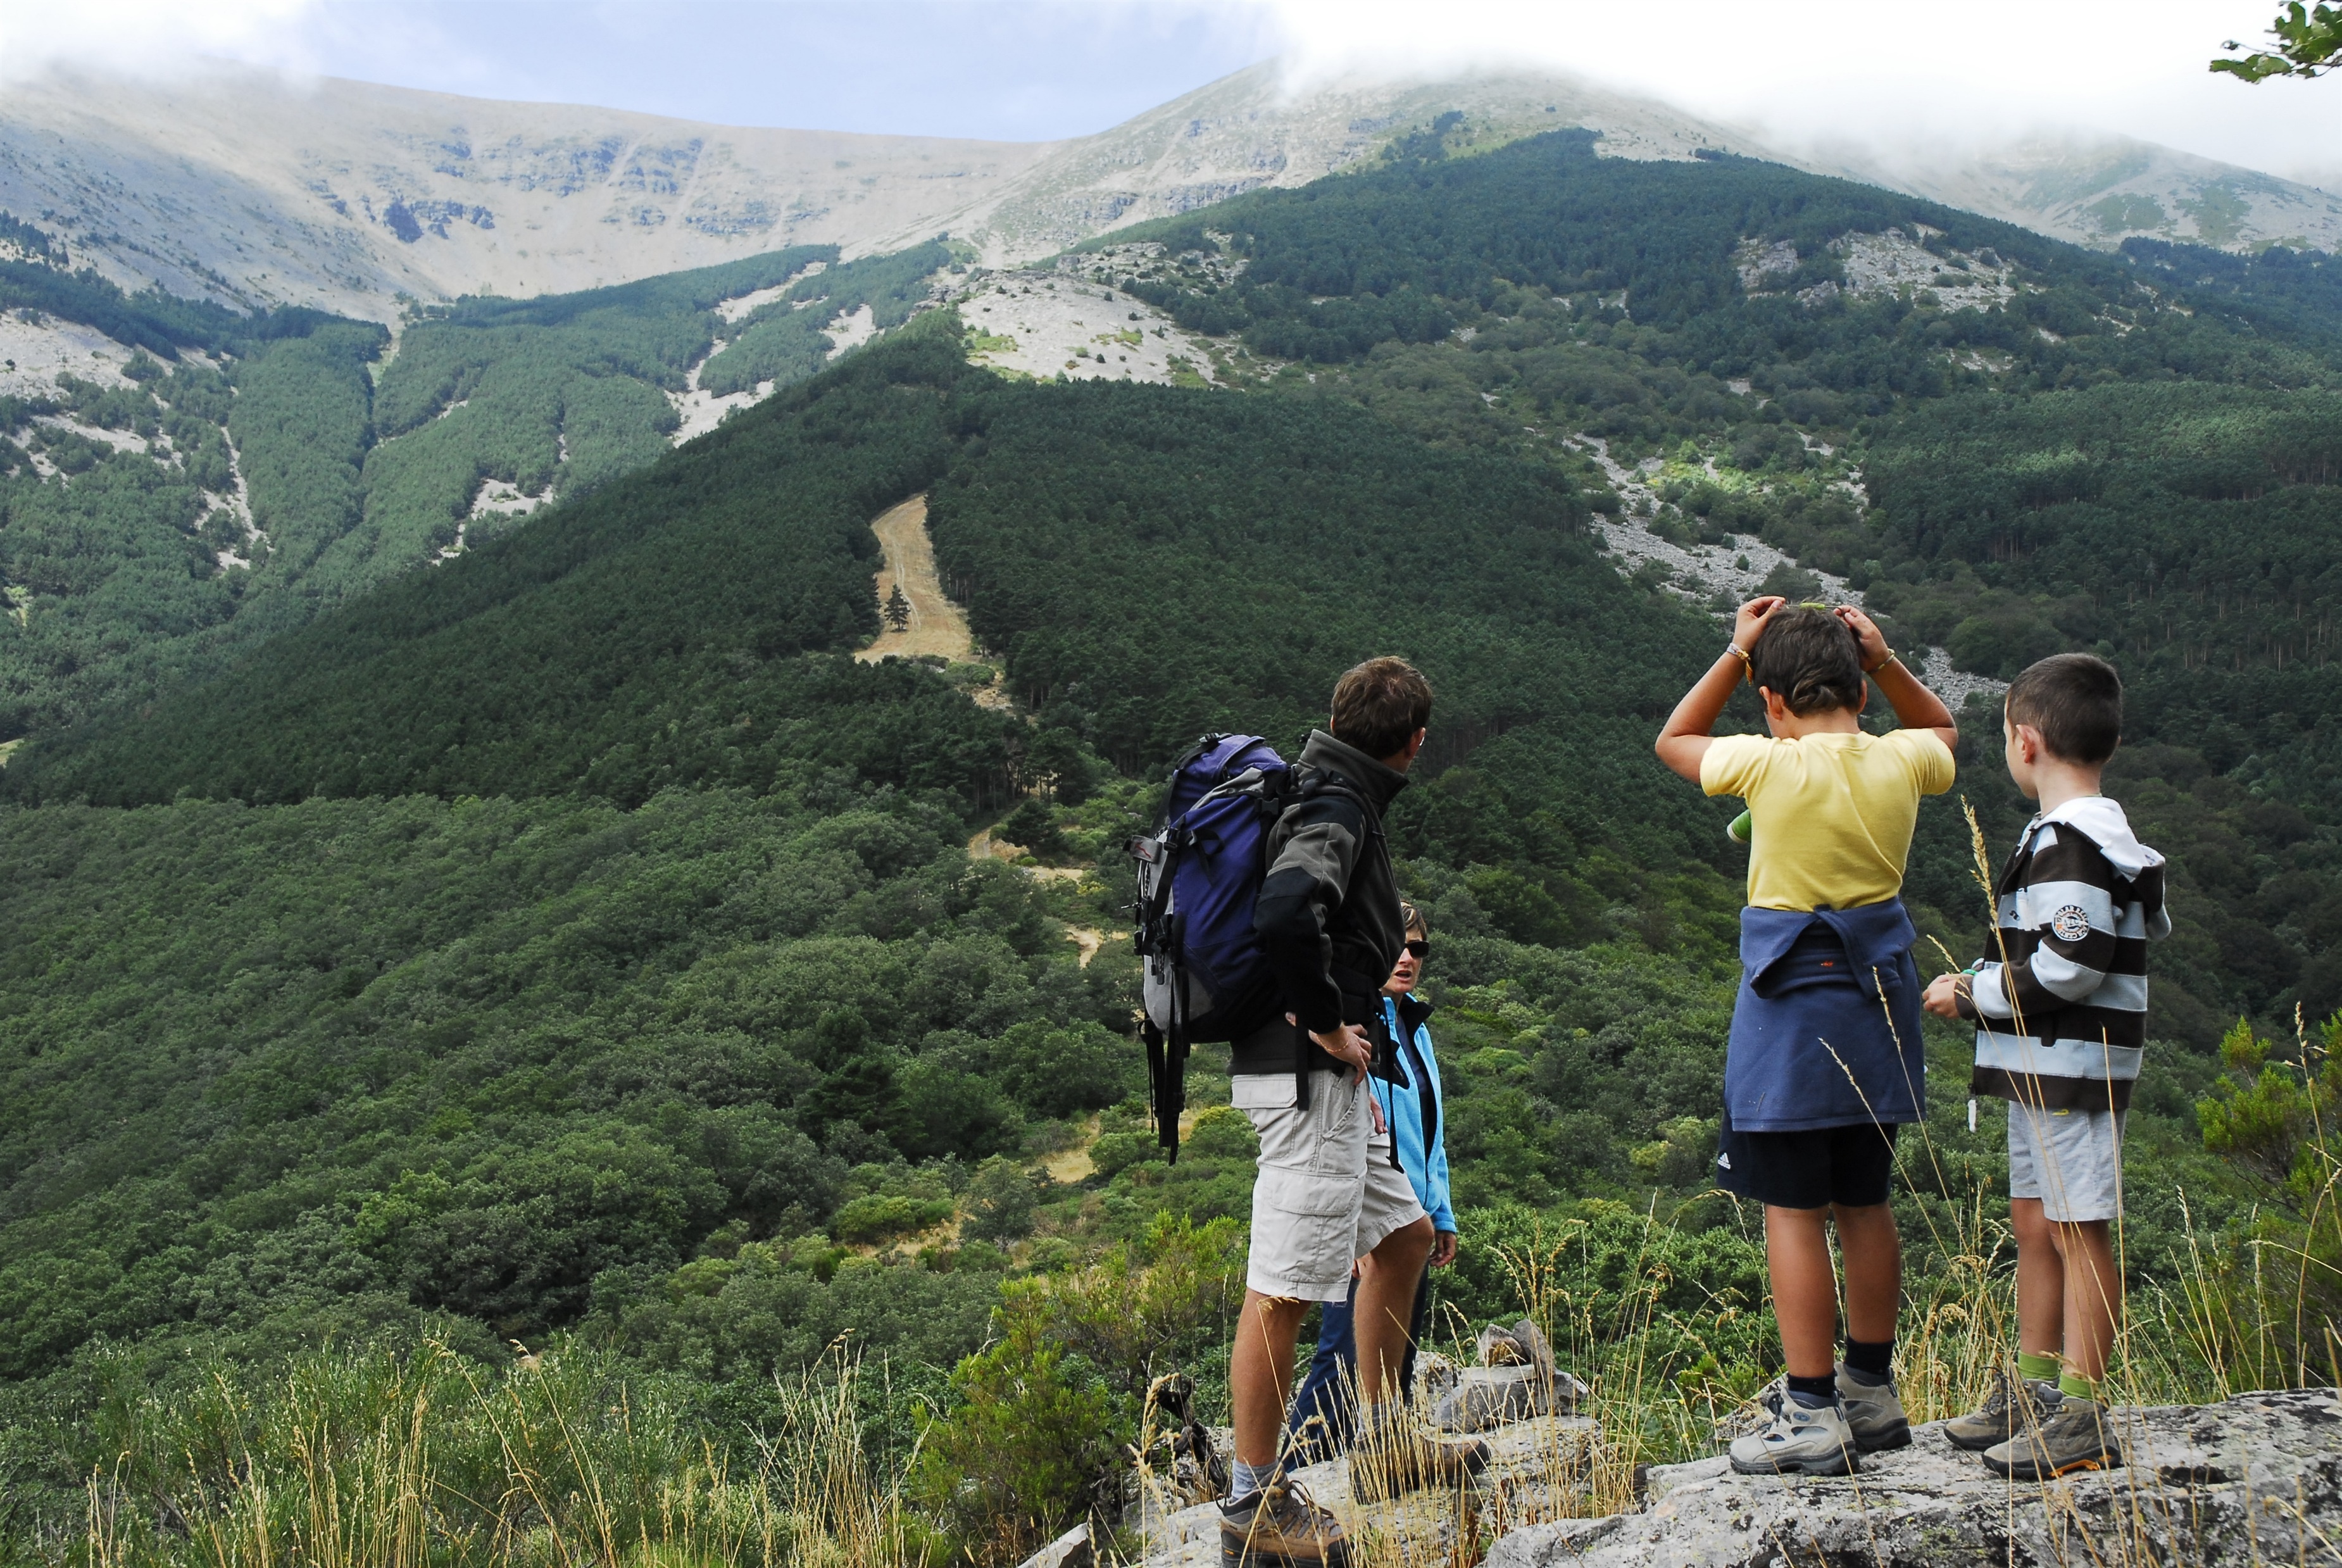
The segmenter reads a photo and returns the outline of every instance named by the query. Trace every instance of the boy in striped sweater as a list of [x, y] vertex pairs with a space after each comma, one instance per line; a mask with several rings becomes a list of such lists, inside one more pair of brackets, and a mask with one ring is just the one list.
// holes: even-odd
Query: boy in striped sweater
[[1992, 950], [1967, 973], [1937, 978], [1924, 999], [1930, 1012], [1977, 1024], [1974, 1093], [2007, 1100], [2012, 1226], [2017, 1237], [2020, 1350], [2016, 1378], [2005, 1374], [1982, 1409], [1947, 1425], [1955, 1447], [1984, 1451], [1987, 1466], [2023, 1482], [2120, 1463], [2121, 1452], [2105, 1420], [2099, 1387], [2121, 1316], [2123, 1287], [2109, 1234], [2121, 1205], [2120, 1139], [2146, 1038], [2146, 943], [2168, 934], [2162, 856], [2137, 840], [2119, 804], [2099, 793], [2102, 770], [2120, 740], [2123, 688], [2105, 661], [2079, 654], [2051, 656], [2026, 669], [2007, 690], [2004, 717], [2005, 761], [2018, 789], [2040, 804], [1997, 881]]

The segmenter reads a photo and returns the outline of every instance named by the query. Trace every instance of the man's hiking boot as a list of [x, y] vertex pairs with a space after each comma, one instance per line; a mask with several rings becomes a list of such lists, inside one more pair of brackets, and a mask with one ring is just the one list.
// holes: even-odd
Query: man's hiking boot
[[2121, 1448], [2107, 1428], [2107, 1411], [2097, 1402], [2067, 1395], [2048, 1419], [1984, 1453], [1984, 1463], [1992, 1473], [2016, 1482], [2037, 1482], [2080, 1471], [2113, 1468], [2124, 1463]]
[[1912, 1442], [1910, 1423], [1893, 1383], [1868, 1384], [1852, 1376], [1842, 1362], [1836, 1370], [1837, 1390], [1858, 1453], [1866, 1453], [1906, 1447]]
[[2044, 1424], [2056, 1413], [2064, 1396], [2054, 1383], [2022, 1379], [2002, 1369], [1993, 1374], [1993, 1384], [1983, 1404], [1974, 1413], [1945, 1422], [1944, 1432], [1952, 1447], [1965, 1452], [1980, 1452], [1997, 1447]]
[[1314, 1503], [1304, 1488], [1288, 1480], [1280, 1480], [1238, 1502], [1221, 1505], [1221, 1568], [1349, 1568], [1349, 1543], [1342, 1523], [1327, 1510]]
[[1732, 1468], [1737, 1473], [1756, 1475], [1792, 1474], [1844, 1475], [1859, 1471], [1856, 1442], [1844, 1410], [1836, 1405], [1815, 1409], [1800, 1405], [1782, 1384], [1767, 1391], [1763, 1401], [1772, 1418], [1763, 1429], [1733, 1441], [1728, 1451]]
[[1444, 1437], [1401, 1413], [1368, 1418], [1349, 1454], [1350, 1493], [1358, 1503], [1376, 1503], [1423, 1487], [1461, 1488], [1486, 1468], [1492, 1452], [1487, 1443], [1475, 1437]]

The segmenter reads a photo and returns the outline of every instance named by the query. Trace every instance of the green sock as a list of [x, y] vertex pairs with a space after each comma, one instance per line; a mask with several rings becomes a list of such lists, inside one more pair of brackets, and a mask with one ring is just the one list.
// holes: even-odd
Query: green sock
[[2098, 1398], [2097, 1382], [2068, 1373], [2061, 1375], [2058, 1381], [2061, 1392], [2068, 1397], [2096, 1402]]
[[2020, 1377], [2028, 1382], [2057, 1382], [2061, 1377], [2062, 1364], [2059, 1357], [2054, 1354], [2041, 1354], [2020, 1352], [2016, 1359]]

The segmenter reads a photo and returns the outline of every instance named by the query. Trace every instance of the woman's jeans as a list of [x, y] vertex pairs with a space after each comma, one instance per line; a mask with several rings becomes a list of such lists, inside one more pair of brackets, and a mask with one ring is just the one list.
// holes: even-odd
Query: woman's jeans
[[[1354, 1323], [1357, 1281], [1353, 1278], [1347, 1302], [1324, 1303], [1320, 1334], [1306, 1379], [1297, 1392], [1287, 1419], [1291, 1469], [1330, 1460], [1346, 1450], [1355, 1437], [1356, 1419], [1351, 1402], [1356, 1397], [1356, 1350]], [[1430, 1272], [1427, 1265], [1415, 1294], [1406, 1350], [1398, 1384], [1403, 1396], [1412, 1393], [1416, 1349], [1427, 1326]]]

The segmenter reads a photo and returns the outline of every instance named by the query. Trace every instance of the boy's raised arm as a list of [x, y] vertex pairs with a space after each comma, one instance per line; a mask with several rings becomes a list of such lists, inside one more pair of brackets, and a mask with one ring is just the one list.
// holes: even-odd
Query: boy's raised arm
[[1851, 605], [1838, 605], [1836, 612], [1855, 633], [1860, 644], [1862, 667], [1887, 698], [1902, 728], [1927, 729], [1934, 733], [1948, 750], [1956, 749], [1957, 739], [1956, 722], [1947, 704], [1888, 650], [1882, 632], [1862, 610]]
[[1702, 758], [1712, 743], [1710, 731], [1732, 694], [1746, 674], [1746, 655], [1752, 650], [1771, 614], [1787, 602], [1779, 595], [1765, 595], [1745, 604], [1736, 614], [1731, 644], [1678, 704], [1667, 720], [1654, 747], [1665, 765], [1694, 784], [1700, 782]]

